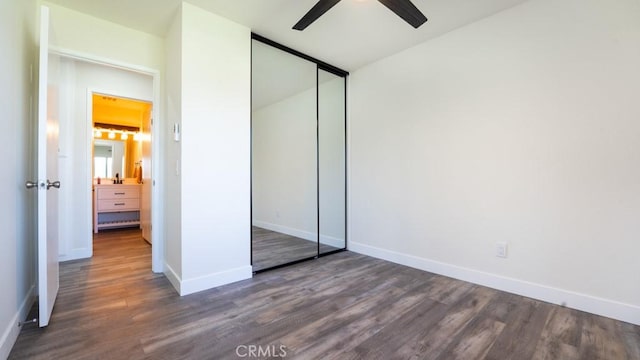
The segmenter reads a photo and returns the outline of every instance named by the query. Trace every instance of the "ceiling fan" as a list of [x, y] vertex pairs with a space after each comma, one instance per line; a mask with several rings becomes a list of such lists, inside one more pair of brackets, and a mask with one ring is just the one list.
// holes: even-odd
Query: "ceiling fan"
[[[377, 0], [416, 29], [428, 20], [423, 13], [409, 0]], [[292, 27], [296, 30], [302, 31], [340, 1], [341, 0], [320, 0]]]

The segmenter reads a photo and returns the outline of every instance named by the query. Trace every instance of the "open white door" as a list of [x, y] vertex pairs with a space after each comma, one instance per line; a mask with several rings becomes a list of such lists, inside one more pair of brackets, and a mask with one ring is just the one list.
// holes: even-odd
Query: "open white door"
[[57, 100], [58, 94], [56, 82], [51, 79], [57, 72], [58, 58], [49, 55], [49, 8], [42, 6], [40, 24], [39, 77], [37, 156], [37, 171], [38, 175], [37, 186], [38, 227], [37, 231], [38, 243], [38, 285], [39, 307], [39, 326], [44, 327], [48, 325], [59, 288], [58, 236], [58, 189], [61, 185], [58, 181], [58, 109]]

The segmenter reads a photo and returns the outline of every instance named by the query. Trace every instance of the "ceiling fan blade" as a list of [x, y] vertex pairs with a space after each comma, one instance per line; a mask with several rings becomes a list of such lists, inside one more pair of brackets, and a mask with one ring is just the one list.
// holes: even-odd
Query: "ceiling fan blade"
[[427, 19], [423, 13], [409, 0], [377, 0], [381, 3], [396, 14], [403, 19], [408, 23], [415, 28], [417, 28], [427, 21]]
[[314, 5], [312, 9], [303, 16], [293, 27], [293, 29], [302, 31], [326, 12], [338, 3], [341, 0], [321, 0]]

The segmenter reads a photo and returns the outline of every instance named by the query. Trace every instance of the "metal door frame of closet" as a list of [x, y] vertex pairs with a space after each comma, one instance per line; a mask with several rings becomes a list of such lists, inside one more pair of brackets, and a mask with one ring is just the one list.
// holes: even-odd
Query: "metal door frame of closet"
[[[317, 129], [319, 129], [319, 109], [320, 105], [319, 76], [321, 70], [342, 78], [344, 82], [344, 147], [343, 151], [344, 161], [344, 247], [323, 253], [319, 252], [321, 243], [320, 238], [320, 179], [320, 156], [319, 149], [320, 145], [319, 132], [320, 130], [316, 130], [316, 200], [317, 232], [316, 245], [317, 243], [316, 255], [295, 260], [257, 270], [253, 270], [255, 274], [288, 266], [315, 259], [347, 250], [348, 235], [347, 208], [347, 170], [348, 166], [347, 151], [347, 79], [350, 73], [346, 71], [310, 56], [295, 50], [257, 34], [251, 32], [251, 39], [311, 62], [316, 65], [316, 123]], [[250, 230], [251, 234], [250, 239], [251, 263], [252, 267], [254, 262], [253, 251], [253, 215], [254, 211], [253, 206], [253, 140], [251, 142], [251, 209]], [[253, 112], [252, 110], [251, 123], [251, 138], [253, 139]]]

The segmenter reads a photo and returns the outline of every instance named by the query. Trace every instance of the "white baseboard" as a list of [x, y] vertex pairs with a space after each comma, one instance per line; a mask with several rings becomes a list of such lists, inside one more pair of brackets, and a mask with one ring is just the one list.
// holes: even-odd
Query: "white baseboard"
[[253, 275], [253, 271], [251, 266], [245, 266], [221, 272], [195, 278], [183, 280], [174, 270], [169, 264], [165, 263], [165, 275], [169, 281], [180, 295], [183, 296], [239, 281], [251, 278]]
[[349, 241], [349, 247], [350, 251], [400, 264], [433, 273], [485, 286], [507, 292], [595, 314], [634, 324], [640, 326], [640, 306], [633, 305], [557, 288], [494, 274], [457, 266], [371, 246], [357, 242]]
[[170, 265], [165, 262], [164, 267], [164, 273], [167, 278], [179, 294], [181, 294], [181, 279]]
[[345, 248], [346, 244], [344, 239], [340, 239], [335, 237], [333, 237], [326, 235], [322, 235], [321, 233], [320, 238], [320, 243], [341, 249]]
[[251, 278], [253, 275], [253, 271], [251, 266], [243, 266], [241, 267], [190, 279], [183, 279], [180, 285], [180, 295], [182, 296], [214, 288], [220, 286], [243, 280]]
[[84, 259], [92, 257], [92, 249], [88, 248], [76, 248], [78, 249], [73, 249], [59, 256], [59, 261], [62, 262], [71, 261], [73, 260]]
[[0, 359], [7, 359], [20, 333], [20, 328], [18, 325], [18, 321], [24, 321], [35, 300], [35, 286], [32, 286], [29, 290], [24, 300], [15, 314], [4, 330], [0, 339]]
[[289, 227], [277, 224], [261, 221], [253, 221], [253, 225], [258, 227], [277, 232], [292, 236], [306, 240], [316, 242], [317, 238], [315, 233]]
[[[316, 233], [288, 227], [281, 225], [271, 223], [262, 221], [253, 221], [253, 225], [262, 228], [273, 231], [292, 236], [302, 239], [314, 242], [314, 244], [317, 240], [317, 236]], [[320, 234], [320, 243], [335, 247], [341, 249], [345, 247], [345, 243], [344, 240], [326, 235]]]

